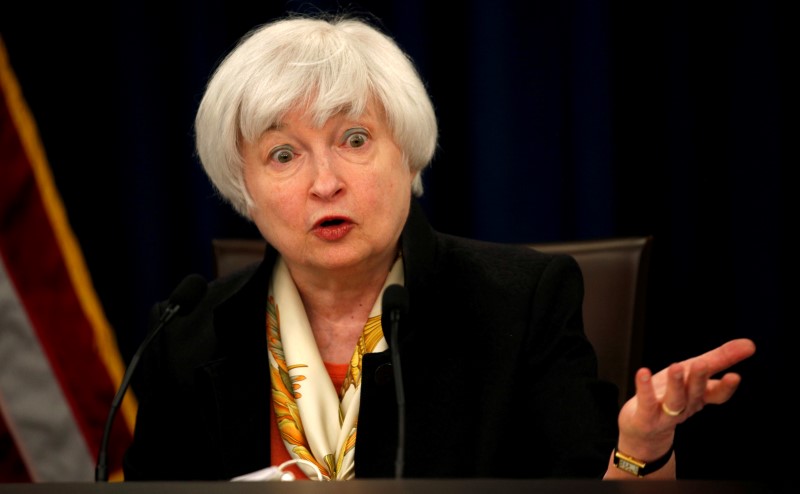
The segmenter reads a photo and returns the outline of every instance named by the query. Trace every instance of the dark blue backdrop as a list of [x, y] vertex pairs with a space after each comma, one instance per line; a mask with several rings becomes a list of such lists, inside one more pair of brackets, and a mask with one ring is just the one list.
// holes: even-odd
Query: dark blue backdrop
[[[789, 198], [786, 164], [798, 162], [788, 135], [790, 74], [797, 56], [788, 7], [768, 1], [710, 2], [660, 1], [637, 2], [559, 1], [429, 2], [408, 0], [348, 2], [349, 11], [370, 11], [416, 60], [440, 116], [441, 148], [426, 176], [424, 204], [434, 225], [442, 231], [490, 240], [528, 242], [652, 234], [655, 241], [647, 317], [646, 363], [655, 368], [701, 352], [734, 337], [750, 336], [759, 345], [757, 356], [736, 368], [745, 375], [740, 392], [725, 407], [710, 407], [678, 430], [679, 475], [690, 478], [769, 478], [776, 472], [759, 465], [793, 429], [784, 398], [788, 393], [788, 285], [787, 241]], [[0, 28], [14, 68], [39, 127], [49, 161], [102, 302], [127, 360], [145, 333], [148, 310], [190, 272], [211, 276], [211, 237], [256, 236], [255, 230], [215, 198], [193, 153], [192, 119], [206, 80], [216, 63], [248, 29], [288, 10], [330, 9], [336, 2], [202, 1], [42, 6], [34, 2], [5, 2], [0, 9]]]

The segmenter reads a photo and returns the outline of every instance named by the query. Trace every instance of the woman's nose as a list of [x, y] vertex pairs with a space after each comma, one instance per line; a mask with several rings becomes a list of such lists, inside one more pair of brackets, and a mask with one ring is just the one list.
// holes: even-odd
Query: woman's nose
[[340, 194], [344, 187], [344, 183], [340, 175], [341, 169], [337, 166], [335, 157], [325, 154], [315, 159], [313, 180], [310, 192], [317, 197], [324, 199], [331, 199]]

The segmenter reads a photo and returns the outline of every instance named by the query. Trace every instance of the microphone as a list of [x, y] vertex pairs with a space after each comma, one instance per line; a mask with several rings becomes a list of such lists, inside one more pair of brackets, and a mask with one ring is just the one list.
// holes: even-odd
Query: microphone
[[401, 317], [408, 312], [409, 303], [407, 290], [402, 285], [392, 284], [385, 289], [382, 300], [382, 328], [385, 335], [388, 329], [390, 341], [391, 358], [396, 391], [396, 398], [398, 410], [398, 434], [395, 464], [395, 478], [402, 478], [403, 473], [405, 430], [405, 401], [398, 342], [399, 325]]
[[153, 330], [141, 344], [132, 358], [123, 377], [118, 390], [113, 399], [107, 418], [98, 455], [95, 476], [97, 482], [108, 482], [107, 459], [107, 448], [113, 422], [117, 411], [128, 388], [134, 371], [144, 350], [154, 338], [176, 314], [186, 315], [195, 308], [203, 297], [207, 289], [207, 282], [200, 274], [191, 274], [182, 280], [169, 297], [167, 307]]

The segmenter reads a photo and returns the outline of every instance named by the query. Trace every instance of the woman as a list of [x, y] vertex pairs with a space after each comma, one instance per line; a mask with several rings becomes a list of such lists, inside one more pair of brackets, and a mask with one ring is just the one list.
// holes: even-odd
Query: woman
[[197, 149], [204, 168], [217, 190], [239, 213], [253, 221], [269, 244], [261, 264], [212, 283], [201, 305], [191, 314], [175, 319], [144, 355], [135, 439], [125, 459], [126, 480], [230, 479], [273, 465], [294, 464], [296, 475], [332, 479], [391, 477], [397, 474], [398, 414], [391, 356], [381, 322], [381, 296], [388, 285], [404, 285], [409, 303], [397, 334], [405, 396], [404, 477], [517, 477], [676, 478], [672, 445], [676, 426], [707, 404], [727, 402], [741, 379], [735, 374], [709, 378], [754, 353], [752, 341], [739, 339], [657, 373], [637, 371], [637, 394], [619, 412], [614, 387], [597, 379], [595, 354], [583, 331], [581, 313], [583, 288], [580, 270], [572, 258], [454, 237], [433, 231], [414, 199], [423, 192], [421, 175], [436, 149], [437, 123], [426, 89], [410, 60], [389, 37], [357, 19], [295, 17], [265, 25], [248, 34], [219, 66], [206, 90], [196, 118]]

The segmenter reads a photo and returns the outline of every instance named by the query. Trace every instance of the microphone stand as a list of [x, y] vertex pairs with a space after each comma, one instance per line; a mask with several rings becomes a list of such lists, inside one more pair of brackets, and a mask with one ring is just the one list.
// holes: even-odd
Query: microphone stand
[[194, 309], [203, 297], [207, 289], [207, 284], [204, 278], [196, 273], [185, 277], [169, 297], [167, 307], [161, 316], [157, 325], [140, 345], [130, 361], [116, 394], [113, 399], [106, 421], [99, 451], [95, 472], [95, 482], [108, 482], [108, 468], [107, 464], [108, 444], [115, 416], [129, 386], [134, 372], [142, 354], [149, 344], [166, 325], [178, 312], [187, 313]]
[[106, 421], [98, 456], [98, 460], [95, 472], [95, 478], [96, 482], [108, 482], [107, 459], [107, 455], [108, 443], [113, 423], [118, 409], [130, 384], [133, 373], [144, 350], [152, 340], [172, 317], [179, 311], [181, 305], [171, 304], [162, 315], [157, 326], [146, 338], [139, 347], [130, 362], [123, 377], [119, 388], [113, 399]]
[[395, 383], [397, 407], [398, 407], [398, 428], [397, 447], [395, 465], [395, 479], [401, 479], [403, 475], [404, 463], [405, 421], [405, 399], [398, 343], [398, 338], [400, 314], [400, 310], [396, 309], [391, 311], [391, 356], [393, 372]]

